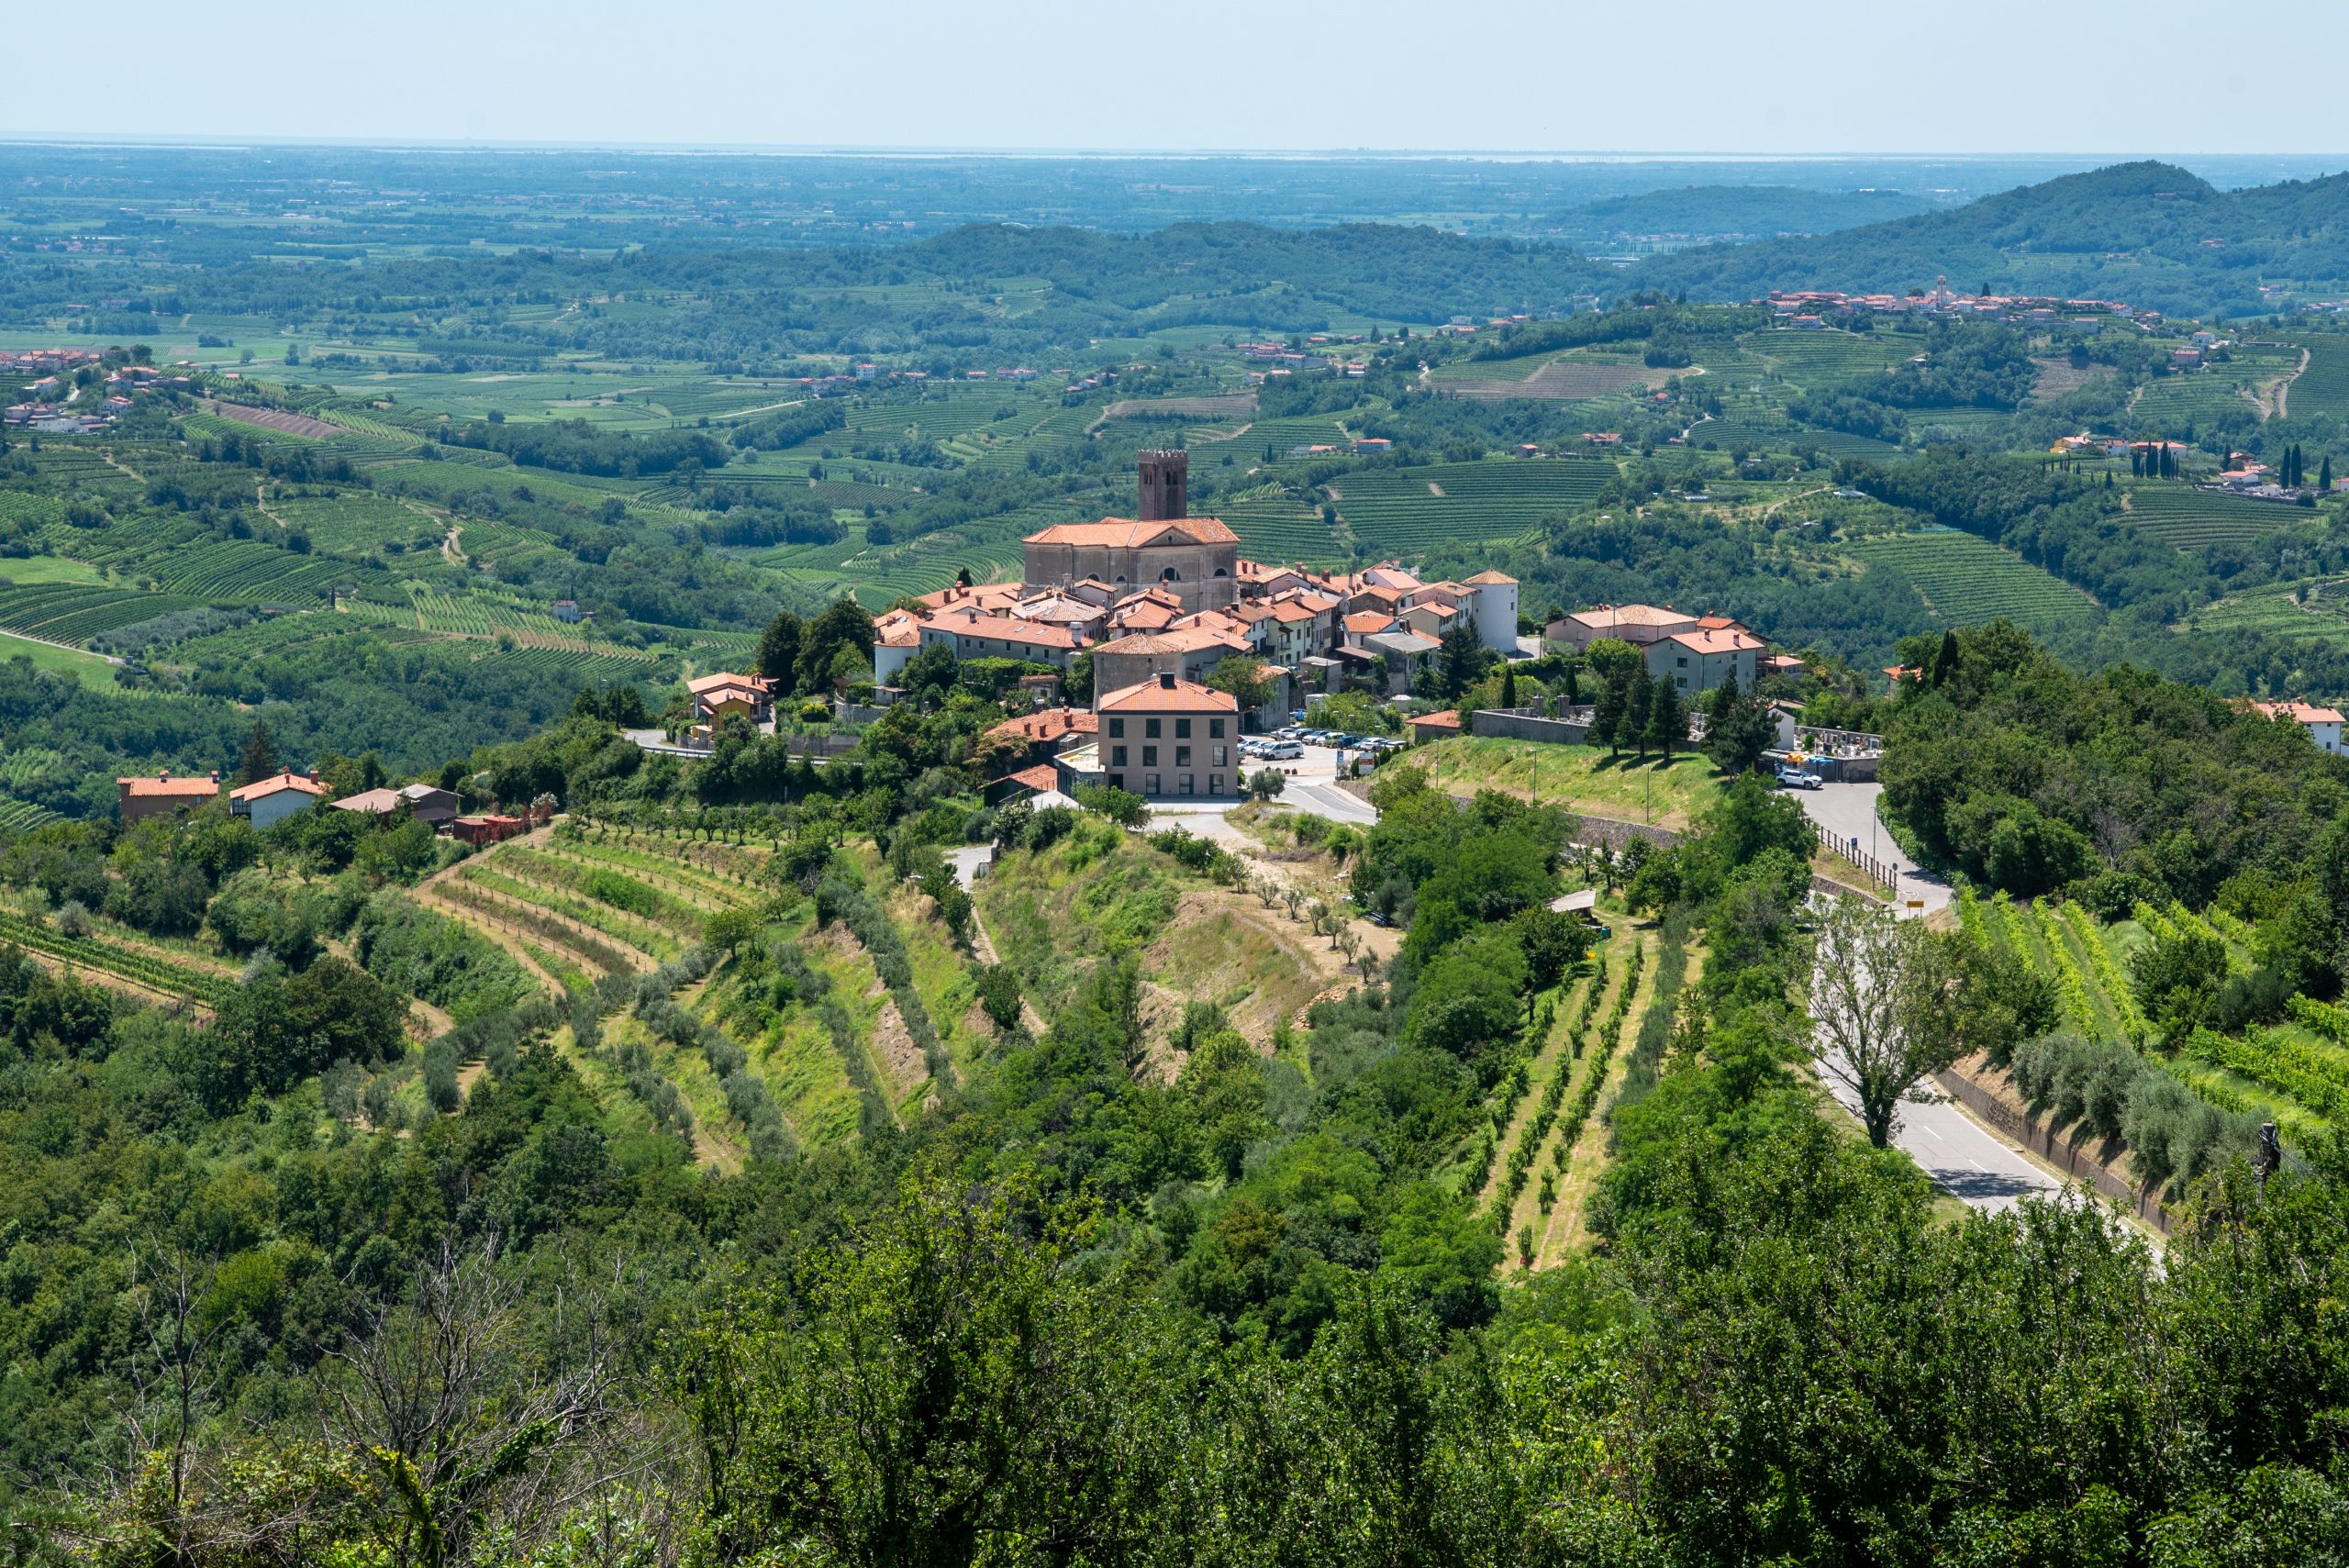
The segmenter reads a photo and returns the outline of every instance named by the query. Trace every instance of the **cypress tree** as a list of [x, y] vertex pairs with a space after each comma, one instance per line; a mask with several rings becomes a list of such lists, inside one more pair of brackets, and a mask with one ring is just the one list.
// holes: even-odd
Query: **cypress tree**
[[1501, 706], [1505, 709], [1514, 709], [1517, 706], [1516, 677], [1513, 664], [1505, 666], [1501, 692]]
[[1656, 677], [1649, 707], [1648, 738], [1667, 762], [1671, 760], [1675, 745], [1685, 741], [1687, 736], [1688, 717], [1686, 706], [1672, 675], [1661, 673]]
[[1607, 746], [1610, 758], [1619, 756], [1626, 706], [1626, 694], [1620, 681], [1601, 681], [1595, 695], [1592, 718], [1586, 739], [1589, 744]]
[[1650, 721], [1653, 692], [1643, 670], [1628, 673], [1625, 678], [1624, 717], [1618, 727], [1619, 735], [1634, 747], [1638, 756], [1644, 758], [1648, 751]]
[[283, 770], [283, 764], [270, 731], [264, 721], [256, 719], [242, 752], [237, 783], [240, 785], [252, 784], [275, 775]]
[[2321, 457], [2318, 486], [2321, 492], [2330, 493], [2332, 487], [2332, 478], [2329, 452]]

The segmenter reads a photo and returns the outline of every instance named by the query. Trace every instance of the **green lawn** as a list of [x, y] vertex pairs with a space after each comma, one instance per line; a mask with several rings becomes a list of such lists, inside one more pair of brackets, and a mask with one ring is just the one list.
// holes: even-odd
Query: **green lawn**
[[1598, 749], [1489, 738], [1458, 737], [1414, 748], [1408, 758], [1429, 771], [1431, 782], [1458, 795], [1490, 788], [1611, 818], [1683, 827], [1723, 791], [1726, 781], [1702, 755], [1681, 754], [1667, 765], [1653, 758], [1643, 764], [1628, 754], [1614, 760]]
[[115, 691], [113, 676], [115, 666], [99, 655], [39, 642], [0, 631], [0, 659], [28, 657], [37, 668], [71, 675], [83, 686], [97, 690]]
[[0, 558], [0, 580], [17, 584], [58, 583], [97, 584], [105, 580], [104, 573], [97, 567], [86, 562], [51, 555], [35, 555], [22, 558]]

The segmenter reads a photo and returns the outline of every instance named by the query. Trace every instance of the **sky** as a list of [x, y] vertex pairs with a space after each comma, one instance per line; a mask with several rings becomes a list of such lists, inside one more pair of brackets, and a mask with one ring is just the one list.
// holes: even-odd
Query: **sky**
[[1584, 0], [1247, 0], [1135, 6], [1107, 0], [833, 0], [497, 1], [408, 8], [246, 0], [225, 11], [176, 0], [115, 0], [105, 7], [12, 6], [5, 30], [13, 64], [55, 63], [59, 85], [0, 101], [0, 136], [729, 147], [1101, 150], [1664, 151], [1732, 153], [2331, 153], [2349, 147], [2337, 94], [2290, 63], [2338, 60], [2349, 47], [2349, 6], [2333, 0], [2282, 0], [2259, 7], [2256, 52], [2207, 4], [1988, 0], [1932, 7], [1903, 0], [1587, 5]]

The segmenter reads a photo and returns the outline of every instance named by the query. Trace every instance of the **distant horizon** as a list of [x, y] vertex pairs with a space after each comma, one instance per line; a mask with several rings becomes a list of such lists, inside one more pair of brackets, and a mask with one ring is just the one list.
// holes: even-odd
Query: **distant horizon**
[[1901, 163], [2090, 161], [2102, 165], [2148, 161], [2182, 164], [2186, 161], [2335, 162], [2349, 171], [2349, 149], [2334, 151], [2079, 149], [1887, 150], [1861, 148], [1809, 151], [1542, 148], [1203, 147], [1153, 149], [1141, 147], [745, 142], [615, 139], [522, 140], [250, 133], [0, 133], [0, 146], [174, 150], [234, 150], [249, 147], [317, 148], [388, 151], [582, 152], [602, 151], [718, 156], [1142, 161], [1242, 160], [1315, 161], [1364, 161], [1634, 163], [1828, 163], [1861, 161]]

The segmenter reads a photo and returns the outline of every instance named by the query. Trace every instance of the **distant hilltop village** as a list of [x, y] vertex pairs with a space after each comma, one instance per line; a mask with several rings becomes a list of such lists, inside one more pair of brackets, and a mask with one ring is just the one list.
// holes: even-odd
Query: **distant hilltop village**
[[1427, 582], [1392, 561], [1351, 573], [1326, 573], [1241, 558], [1237, 535], [1219, 519], [1188, 516], [1186, 451], [1142, 451], [1139, 454], [1137, 517], [1053, 525], [1024, 539], [1022, 580], [950, 587], [921, 596], [922, 610], [895, 609], [875, 621], [874, 679], [885, 687], [921, 650], [943, 644], [960, 660], [1016, 657], [1064, 671], [1080, 652], [1092, 656], [1094, 715], [1136, 713], [1144, 730], [1198, 731], [1203, 746], [1173, 748], [1163, 763], [1137, 750], [1122, 765], [1112, 737], [1102, 766], [1108, 783], [1145, 795], [1234, 795], [1238, 786], [1233, 751], [1207, 738], [1230, 719], [1227, 740], [1237, 741], [1240, 715], [1231, 698], [1200, 684], [1219, 661], [1237, 654], [1263, 662], [1274, 690], [1260, 712], [1284, 715], [1310, 694], [1372, 687], [1384, 695], [1405, 692], [1439, 652], [1444, 636], [1464, 627], [1481, 646], [1514, 658], [1529, 651], [1518, 638], [1518, 582], [1490, 571], [1460, 582]]
[[1772, 291], [1757, 303], [1767, 306], [1780, 324], [1798, 329], [1823, 329], [1829, 316], [1847, 317], [1863, 313], [1915, 315], [2003, 320], [2044, 329], [2067, 328], [2091, 333], [2099, 331], [2109, 320], [2147, 327], [2161, 325], [2162, 314], [2117, 301], [1954, 293], [1943, 277], [1932, 290], [1916, 290], [1905, 295], [1881, 294], [1853, 295], [1839, 291]]

